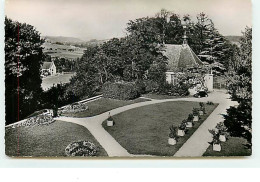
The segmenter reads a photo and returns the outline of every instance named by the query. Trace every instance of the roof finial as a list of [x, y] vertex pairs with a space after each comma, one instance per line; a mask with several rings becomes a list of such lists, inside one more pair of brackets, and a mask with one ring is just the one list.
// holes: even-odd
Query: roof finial
[[183, 45], [187, 45], [188, 43], [187, 38], [188, 38], [186, 33], [186, 29], [187, 27], [185, 23], [183, 26], [184, 30], [183, 41]]

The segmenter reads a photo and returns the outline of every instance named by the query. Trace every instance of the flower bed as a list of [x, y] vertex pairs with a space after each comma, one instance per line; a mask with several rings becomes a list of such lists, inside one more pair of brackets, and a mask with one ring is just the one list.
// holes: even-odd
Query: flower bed
[[74, 103], [76, 104], [72, 104], [67, 106], [63, 108], [58, 110], [58, 115], [60, 115], [64, 113], [64, 114], [69, 113], [78, 113], [84, 111], [88, 109], [88, 105], [87, 107], [86, 103]]
[[70, 144], [65, 148], [65, 152], [66, 156], [96, 156], [99, 150], [92, 142], [86, 141], [77, 141], [79, 142], [74, 142]]
[[53, 117], [49, 115], [45, 114], [40, 114], [42, 115], [39, 115], [32, 117], [29, 118], [23, 122], [16, 124], [15, 123], [12, 127], [14, 128], [22, 126], [30, 126], [39, 125], [37, 126], [42, 125], [48, 125], [54, 122]]

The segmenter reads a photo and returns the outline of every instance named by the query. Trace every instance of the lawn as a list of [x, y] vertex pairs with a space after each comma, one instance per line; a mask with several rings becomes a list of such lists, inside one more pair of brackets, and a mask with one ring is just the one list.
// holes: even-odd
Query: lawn
[[172, 96], [159, 94], [151, 93], [147, 93], [149, 94], [144, 94], [141, 96], [148, 98], [161, 100], [162, 99], [171, 99], [180, 98], [193, 97], [189, 95], [190, 96]]
[[195, 123], [194, 127], [187, 132], [185, 136], [180, 138], [177, 144], [173, 146], [168, 144], [168, 140], [169, 128], [171, 125], [178, 126], [182, 120], [187, 118], [188, 114], [192, 112], [193, 107], [199, 107], [199, 102], [174, 101], [176, 102], [168, 102], [150, 105], [141, 107], [124, 112], [117, 115], [113, 116], [115, 124], [113, 127], [107, 127], [105, 120], [102, 125], [129, 153], [134, 154], [143, 154], [161, 156], [173, 156], [177, 151], [187, 140], [196, 130], [200, 125], [216, 107], [218, 104], [210, 105], [205, 105], [207, 114], [203, 116], [199, 122]]
[[226, 142], [222, 142], [221, 144], [222, 150], [219, 152], [217, 152], [212, 150], [212, 146], [211, 144], [203, 155], [204, 156], [249, 156], [252, 154], [252, 150], [245, 147], [246, 141], [245, 139], [237, 137], [229, 137], [229, 138]]
[[113, 109], [127, 105], [129, 105], [135, 103], [149, 101], [149, 99], [138, 98], [133, 100], [126, 101], [113, 99], [103, 98], [96, 100], [88, 103], [87, 106], [88, 106], [88, 110], [82, 112], [76, 113], [63, 114], [64, 116], [75, 117], [89, 117], [104, 113]]
[[48, 126], [37, 126], [27, 127], [13, 128], [9, 127], [5, 129], [5, 147], [6, 155], [11, 156], [17, 156], [17, 147], [18, 143], [17, 138], [19, 132], [19, 146], [20, 156], [27, 156], [42, 157], [46, 156], [50, 157], [61, 156], [65, 156], [65, 151], [66, 146], [75, 141], [86, 140], [91, 142], [98, 146], [100, 150], [98, 153], [98, 156], [107, 156], [107, 153], [87, 129], [84, 127], [76, 124], [59, 121], [56, 121]]

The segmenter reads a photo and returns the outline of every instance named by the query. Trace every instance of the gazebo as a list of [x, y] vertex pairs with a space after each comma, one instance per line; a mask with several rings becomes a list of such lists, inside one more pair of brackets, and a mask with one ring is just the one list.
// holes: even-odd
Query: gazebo
[[[181, 72], [186, 69], [203, 66], [204, 64], [194, 52], [187, 43], [186, 36], [185, 38], [182, 45], [170, 44], [165, 44], [165, 49], [163, 52], [164, 56], [168, 57], [168, 62], [166, 74], [166, 81], [167, 83], [175, 85], [177, 83], [177, 79], [176, 74], [179, 72]], [[213, 91], [213, 74], [205, 74], [204, 80], [204, 84], [206, 88], [210, 91]]]

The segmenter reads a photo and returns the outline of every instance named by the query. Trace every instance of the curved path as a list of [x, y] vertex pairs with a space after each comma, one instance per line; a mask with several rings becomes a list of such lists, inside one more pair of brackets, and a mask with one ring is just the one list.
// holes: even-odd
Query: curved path
[[[215, 91], [206, 98], [178, 98], [174, 99], [154, 100], [144, 102], [136, 103], [118, 108], [112, 110], [96, 116], [84, 118], [59, 117], [55, 119], [74, 123], [81, 125], [87, 128], [97, 140], [106, 151], [109, 157], [116, 157], [139, 156], [130, 154], [102, 127], [102, 122], [108, 118], [108, 114], [110, 111], [111, 116], [115, 115], [128, 110], [148, 105], [166, 102], [175, 101], [187, 101], [204, 102], [211, 101], [215, 103], [219, 103], [219, 105], [212, 113], [196, 131], [179, 150], [174, 156], [178, 157], [191, 156], [201, 156], [205, 152], [209, 145], [208, 143], [211, 139], [210, 132], [209, 134], [208, 129], [214, 128], [217, 123], [223, 120], [222, 115], [226, 109], [235, 104], [235, 103], [230, 100], [228, 95], [223, 91]], [[141, 156], [145, 155], [140, 155]]]

